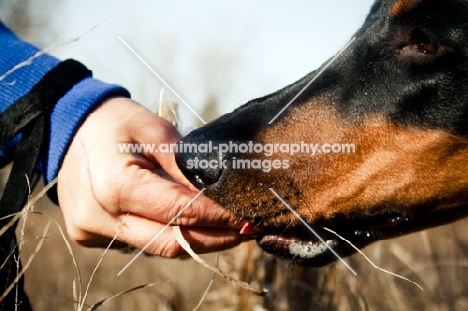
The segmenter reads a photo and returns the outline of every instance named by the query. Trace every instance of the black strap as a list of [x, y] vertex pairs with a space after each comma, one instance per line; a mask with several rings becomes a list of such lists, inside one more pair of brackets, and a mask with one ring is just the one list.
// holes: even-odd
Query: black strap
[[26, 179], [26, 175], [32, 181], [32, 174], [37, 163], [41, 149], [47, 147], [48, 130], [47, 117], [55, 104], [69, 90], [77, 83], [86, 77], [90, 76], [91, 72], [82, 64], [73, 60], [65, 60], [50, 71], [32, 88], [28, 94], [18, 100], [0, 115], [0, 145], [12, 139], [17, 133], [22, 132], [22, 139], [14, 154], [14, 163], [3, 195], [0, 201], [0, 215], [4, 216], [20, 211], [26, 201], [29, 189]]
[[[28, 177], [31, 188], [35, 185], [39, 175], [34, 172], [41, 152], [46, 152], [48, 145], [48, 127], [49, 115], [56, 102], [62, 97], [77, 83], [87, 77], [91, 76], [91, 72], [82, 64], [73, 60], [67, 60], [60, 63], [43, 77], [29, 92], [0, 114], [0, 145], [5, 143], [21, 132], [21, 141], [15, 151], [12, 169], [4, 190], [3, 196], [0, 200], [0, 217], [2, 217], [19, 212], [26, 203], [29, 193], [29, 186], [25, 176]], [[14, 225], [0, 237], [0, 265], [10, 256], [9, 260], [0, 271], [0, 296], [13, 281], [16, 276], [16, 263], [14, 259], [17, 254]], [[9, 309], [15, 304], [16, 294], [14, 290], [0, 302], [0, 310]], [[30, 310], [29, 302], [22, 289], [23, 279], [20, 283], [21, 291], [18, 300], [22, 302], [19, 310]], [[0, 227], [4, 226], [10, 219], [0, 220]]]

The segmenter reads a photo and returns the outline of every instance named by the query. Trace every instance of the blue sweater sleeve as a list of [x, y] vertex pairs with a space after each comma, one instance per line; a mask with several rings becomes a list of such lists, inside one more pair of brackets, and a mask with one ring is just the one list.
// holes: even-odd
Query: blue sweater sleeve
[[[129, 92], [120, 86], [105, 83], [93, 78], [86, 78], [76, 85], [57, 102], [50, 116], [49, 141], [48, 150], [39, 161], [46, 185], [56, 177], [66, 151], [76, 130], [90, 111], [106, 98], [114, 96], [129, 97]], [[0, 112], [4, 111], [7, 107], [27, 93], [45, 74], [59, 63], [58, 59], [49, 55], [43, 55], [37, 58], [31, 63], [14, 71], [2, 79], [2, 76], [17, 65], [34, 55], [39, 51], [36, 47], [19, 39], [6, 27], [0, 21]], [[13, 151], [20, 138], [16, 136], [12, 141], [0, 147], [0, 157], [11, 158]]]

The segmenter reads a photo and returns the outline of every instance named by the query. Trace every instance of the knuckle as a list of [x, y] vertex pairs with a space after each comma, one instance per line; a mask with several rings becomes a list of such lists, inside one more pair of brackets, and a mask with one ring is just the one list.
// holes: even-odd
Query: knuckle
[[168, 121], [164, 119], [160, 119], [158, 131], [161, 135], [165, 137], [174, 135], [175, 129], [174, 125], [173, 125]]
[[182, 211], [183, 209], [183, 211], [180, 216], [176, 219], [175, 223], [178, 225], [183, 226], [191, 226], [196, 225], [199, 221], [201, 215], [197, 211], [193, 203], [194, 202], [190, 203], [191, 198], [179, 198], [178, 202], [175, 204], [176, 208], [174, 211], [174, 215], [176, 215]]
[[93, 235], [93, 225], [95, 217], [90, 209], [86, 207], [75, 208], [72, 217], [67, 217], [66, 222], [66, 229], [70, 239], [79, 244], [83, 245], [89, 240], [91, 235]]
[[123, 186], [122, 176], [116, 176], [115, 174], [111, 174], [106, 176], [101, 176], [93, 181], [93, 190], [95, 199], [108, 209], [110, 213], [111, 212], [116, 213], [121, 212], [123, 207], [127, 205], [127, 201], [133, 188], [129, 185]]
[[176, 258], [183, 254], [184, 252], [183, 250], [177, 241], [173, 240], [169, 241], [159, 246], [161, 247], [158, 253], [159, 253], [160, 256], [168, 258]]
[[72, 221], [72, 226], [81, 230], [87, 228], [91, 222], [93, 218], [93, 214], [89, 208], [85, 207], [79, 207], [75, 209]]
[[81, 229], [76, 226], [72, 225], [71, 226], [67, 226], [66, 229], [69, 237], [72, 241], [81, 245], [84, 245], [86, 240], [87, 240], [87, 235], [84, 230]]

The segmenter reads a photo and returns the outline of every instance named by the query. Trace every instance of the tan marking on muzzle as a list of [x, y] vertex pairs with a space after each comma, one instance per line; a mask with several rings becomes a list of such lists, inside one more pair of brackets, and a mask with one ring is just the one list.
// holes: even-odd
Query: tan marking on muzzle
[[392, 11], [392, 17], [396, 17], [402, 14], [406, 13], [410, 11], [422, 3], [422, 0], [397, 0], [394, 5]]
[[[263, 143], [300, 143], [301, 141], [318, 144], [351, 143], [356, 146], [356, 153], [318, 154], [297, 154], [293, 156], [282, 154], [275, 154], [270, 159], [288, 159], [291, 167], [286, 170], [280, 169], [265, 173], [254, 170], [232, 170], [219, 193], [213, 193], [215, 200], [231, 210], [248, 218], [262, 218], [265, 225], [281, 226], [298, 223], [296, 219], [289, 213], [281, 203], [274, 199], [267, 188], [272, 187], [303, 217], [310, 222], [331, 220], [334, 216], [365, 212], [372, 213], [385, 206], [407, 209], [428, 205], [431, 210], [437, 210], [459, 206], [465, 203], [468, 186], [468, 141], [439, 130], [405, 128], [396, 126], [380, 115], [369, 115], [357, 124], [341, 119], [331, 108], [326, 108], [317, 102], [312, 102], [307, 105], [289, 108], [288, 117], [278, 121], [264, 130], [254, 141]], [[263, 155], [262, 159], [269, 158]]]

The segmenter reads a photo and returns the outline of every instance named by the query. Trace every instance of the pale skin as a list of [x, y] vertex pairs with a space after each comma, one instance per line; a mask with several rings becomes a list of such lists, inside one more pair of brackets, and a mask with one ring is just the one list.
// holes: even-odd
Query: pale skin
[[[151, 154], [142, 154], [120, 153], [117, 147], [118, 143], [175, 143], [180, 139], [180, 135], [172, 125], [131, 100], [126, 98], [112, 98], [106, 100], [88, 116], [76, 133], [69, 147], [59, 172], [57, 189], [60, 206], [63, 212], [68, 233], [73, 240], [85, 246], [96, 247], [106, 246], [118, 232], [118, 238], [113, 247], [121, 247], [126, 244], [142, 249], [199, 191], [191, 185], [179, 170], [172, 154], [155, 153]], [[240, 235], [240, 229], [247, 224], [201, 194], [172, 225], [180, 225], [185, 238], [196, 252], [203, 253], [218, 251], [233, 247], [246, 240], [246, 235]], [[172, 229], [168, 229], [146, 249], [147, 253], [173, 258], [184, 254], [183, 250], [176, 241]]]

